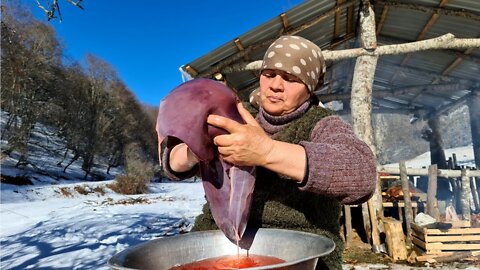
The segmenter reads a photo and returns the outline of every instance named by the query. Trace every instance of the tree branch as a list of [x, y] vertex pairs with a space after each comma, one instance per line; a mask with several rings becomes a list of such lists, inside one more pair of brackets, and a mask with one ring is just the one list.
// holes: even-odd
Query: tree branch
[[[360, 48], [329, 51], [331, 50], [324, 50], [323, 54], [326, 61], [337, 61], [350, 58], [354, 58], [367, 55], [372, 56], [391, 55], [395, 55], [428, 50], [443, 49], [477, 48], [480, 48], [480, 38], [457, 38], [452, 34], [449, 33], [435, 38], [419, 41], [401, 44], [385, 45], [379, 46], [375, 49], [370, 49]], [[236, 72], [247, 70], [256, 70], [260, 69], [263, 60], [258, 60], [246, 64], [242, 63], [225, 68], [222, 72], [226, 74]]]

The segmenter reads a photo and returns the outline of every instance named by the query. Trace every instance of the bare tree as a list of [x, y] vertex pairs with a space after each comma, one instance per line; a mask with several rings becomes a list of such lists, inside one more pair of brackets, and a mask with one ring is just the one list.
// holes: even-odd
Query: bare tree
[[[38, 7], [44, 11], [47, 17], [48, 21], [57, 18], [56, 15], [57, 14], [60, 21], [61, 22], [62, 21], [62, 17], [60, 9], [59, 1], [57, 0], [53, 0], [50, 4], [50, 1], [46, 1], [46, 5], [43, 5], [40, 0], [36, 0]], [[69, 3], [83, 10], [84, 9], [81, 5], [82, 0], [72, 1], [74, 0], [67, 0]]]
[[1, 56], [2, 74], [1, 78], [2, 94], [1, 104], [2, 109], [10, 113], [7, 123], [1, 135], [8, 140], [11, 147], [9, 151], [16, 150], [22, 155], [18, 165], [24, 164], [28, 156], [27, 144], [34, 124], [42, 119], [48, 111], [49, 101], [52, 97], [51, 86], [54, 81], [54, 74], [61, 62], [62, 51], [56, 38], [53, 28], [34, 19], [31, 14], [14, 5], [2, 6], [2, 41]]

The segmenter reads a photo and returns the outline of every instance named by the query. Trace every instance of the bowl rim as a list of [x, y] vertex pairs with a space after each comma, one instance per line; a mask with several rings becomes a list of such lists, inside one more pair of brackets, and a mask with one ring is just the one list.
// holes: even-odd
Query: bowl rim
[[[147, 245], [151, 245], [153, 241], [154, 242], [163, 241], [161, 240], [183, 237], [187, 235], [203, 234], [208, 233], [215, 234], [215, 235], [220, 233], [223, 234], [223, 232], [219, 230], [206, 230], [204, 231], [200, 231], [190, 232], [186, 234], [178, 234], [173, 236], [165, 237], [149, 240], [139, 244], [127, 248], [115, 254], [107, 261], [107, 265], [113, 269], [122, 270], [138, 270], [140, 269], [126, 267], [121, 265], [117, 264], [118, 261], [124, 261], [118, 259], [124, 259], [125, 256], [135, 250], [140, 249]], [[257, 230], [275, 232], [275, 231], [279, 233], [284, 232], [293, 232], [317, 238], [319, 237], [324, 239], [331, 244], [331, 247], [320, 253], [299, 259], [280, 263], [274, 265], [279, 268], [282, 267], [287, 267], [293, 265], [298, 264], [302, 262], [322, 257], [331, 253], [336, 247], [335, 242], [331, 239], [325, 236], [313, 233], [301, 231], [287, 229], [271, 228], [254, 228]], [[260, 270], [271, 269], [272, 265], [258, 267], [242, 268], [248, 270]]]

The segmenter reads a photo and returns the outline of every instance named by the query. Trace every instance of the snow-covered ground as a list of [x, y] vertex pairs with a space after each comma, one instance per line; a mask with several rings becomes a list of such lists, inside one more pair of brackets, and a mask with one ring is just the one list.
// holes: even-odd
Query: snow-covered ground
[[[0, 227], [1, 251], [1, 269], [108, 269], [106, 262], [114, 254], [126, 248], [155, 238], [178, 234], [189, 230], [195, 217], [199, 214], [204, 203], [203, 190], [200, 182], [177, 182], [152, 183], [149, 195], [125, 196], [113, 193], [106, 186], [110, 181], [90, 183], [64, 183], [53, 185], [31, 186], [17, 186], [2, 184], [1, 189]], [[87, 187], [93, 192], [87, 195], [81, 195], [73, 189], [77, 186]], [[96, 186], [104, 190], [105, 194], [93, 191]]]

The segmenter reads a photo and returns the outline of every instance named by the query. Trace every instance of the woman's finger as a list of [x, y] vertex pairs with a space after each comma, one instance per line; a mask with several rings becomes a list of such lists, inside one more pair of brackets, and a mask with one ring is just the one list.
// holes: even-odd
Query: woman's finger
[[244, 108], [242, 103], [240, 102], [238, 103], [237, 104], [237, 108], [240, 114], [243, 119], [247, 124], [255, 126], [259, 126], [257, 122], [253, 116], [251, 115], [249, 111]]
[[230, 133], [233, 133], [239, 130], [242, 126], [243, 125], [239, 123], [234, 120], [224, 117], [218, 115], [214, 115], [212, 114], [207, 117], [207, 123], [214, 126], [225, 130]]
[[220, 135], [216, 136], [213, 140], [214, 144], [219, 147], [225, 147], [230, 146], [232, 145], [232, 141], [230, 137], [230, 134], [226, 134], [224, 135]]

